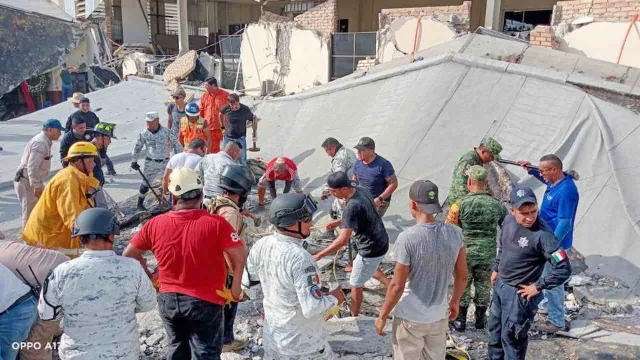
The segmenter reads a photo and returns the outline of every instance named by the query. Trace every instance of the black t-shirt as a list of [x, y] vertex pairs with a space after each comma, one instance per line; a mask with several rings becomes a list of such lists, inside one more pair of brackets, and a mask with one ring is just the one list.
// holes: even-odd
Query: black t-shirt
[[357, 251], [362, 257], [369, 258], [379, 257], [386, 254], [389, 247], [389, 238], [381, 218], [376, 211], [373, 199], [367, 190], [361, 187], [357, 187], [354, 195], [348, 201], [343, 213], [341, 228], [351, 228], [355, 234], [353, 237], [356, 243]]
[[[560, 243], [552, 231], [539, 217], [529, 229], [518, 224], [512, 215], [508, 215], [503, 222], [499, 249], [493, 271], [498, 271], [501, 277], [507, 284], [516, 287], [521, 284], [529, 284], [538, 283], [544, 288], [552, 288], [561, 284], [571, 275], [571, 269], [569, 261], [563, 261], [556, 264], [552, 261], [553, 254], [560, 250]], [[552, 270], [543, 280], [541, 276], [546, 262], [551, 262]]]
[[240, 104], [240, 108], [236, 111], [231, 110], [230, 105], [226, 104], [221, 109], [221, 113], [225, 115], [227, 122], [225, 130], [228, 137], [233, 138], [238, 138], [246, 136], [246, 130], [247, 126], [245, 122], [254, 120], [254, 115], [248, 107], [244, 104]]
[[77, 110], [69, 116], [68, 120], [67, 120], [65, 128], [69, 131], [71, 129], [73, 118], [78, 117], [82, 118], [85, 122], [88, 129], [92, 129], [100, 122], [99, 119], [95, 113], [91, 111], [85, 113], [80, 110]]
[[72, 131], [67, 131], [62, 137], [59, 148], [61, 161], [66, 157], [71, 146], [75, 143], [81, 141], [85, 141], [89, 142], [93, 140], [92, 132], [88, 131], [81, 137], [76, 136]]

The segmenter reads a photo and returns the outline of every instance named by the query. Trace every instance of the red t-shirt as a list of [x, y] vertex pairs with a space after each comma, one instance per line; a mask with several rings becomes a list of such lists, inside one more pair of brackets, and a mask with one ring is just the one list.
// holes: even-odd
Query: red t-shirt
[[283, 157], [286, 167], [286, 172], [283, 174], [277, 174], [274, 170], [274, 166], [277, 158], [272, 159], [266, 166], [265, 177], [266, 181], [273, 181], [277, 180], [286, 181], [293, 181], [295, 177], [297, 171], [297, 167], [295, 163], [289, 158]]
[[226, 281], [226, 271], [223, 250], [243, 246], [243, 243], [230, 224], [222, 216], [210, 214], [206, 210], [195, 209], [189, 210], [172, 211], [154, 218], [144, 225], [140, 231], [129, 242], [136, 248], [142, 250], [152, 250], [158, 262], [158, 279], [160, 283], [160, 293], [178, 293], [194, 297], [220, 305], [225, 305], [225, 300], [216, 294], [216, 290], [222, 290]]

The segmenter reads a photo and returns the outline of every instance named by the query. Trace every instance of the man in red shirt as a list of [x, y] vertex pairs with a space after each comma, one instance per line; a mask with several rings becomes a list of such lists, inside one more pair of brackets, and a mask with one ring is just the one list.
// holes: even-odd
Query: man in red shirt
[[267, 186], [269, 189], [272, 200], [277, 197], [276, 186], [276, 181], [284, 181], [285, 185], [283, 193], [289, 193], [292, 187], [298, 193], [302, 193], [301, 183], [297, 173], [297, 166], [291, 159], [284, 157], [278, 157], [273, 159], [267, 164], [265, 172], [258, 182], [258, 201], [260, 206], [264, 206], [264, 200]]
[[230, 292], [237, 301], [241, 293], [241, 280], [247, 254], [244, 244], [231, 225], [223, 218], [201, 209], [203, 184], [196, 171], [188, 168], [180, 168], [173, 171], [170, 176], [169, 190], [173, 195], [173, 210], [149, 220], [131, 240], [123, 255], [138, 259], [149, 274], [143, 255], [145, 251], [151, 250], [157, 259], [159, 288], [158, 299], [159, 310], [168, 338], [168, 359], [219, 359], [222, 349], [224, 299], [215, 290], [224, 291], [226, 278], [225, 254], [229, 260], [234, 276]]
[[200, 108], [201, 114], [199, 115], [208, 122], [211, 133], [211, 147], [209, 150], [212, 154], [220, 151], [220, 144], [223, 139], [223, 133], [222, 128], [224, 127], [220, 115], [222, 107], [228, 103], [228, 99], [229, 93], [219, 88], [217, 80], [212, 76], [204, 81], [205, 93], [201, 96]]

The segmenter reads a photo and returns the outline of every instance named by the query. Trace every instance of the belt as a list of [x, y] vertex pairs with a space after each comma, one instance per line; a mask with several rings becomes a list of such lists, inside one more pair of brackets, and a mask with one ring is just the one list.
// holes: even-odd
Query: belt
[[147, 161], [150, 161], [158, 163], [162, 163], [169, 160], [169, 158], [161, 159], [153, 159], [149, 157], [145, 157], [146, 162]]
[[13, 308], [14, 308], [21, 304], [32, 297], [33, 295], [32, 291], [28, 291], [28, 292], [20, 297], [4, 311], [0, 313], [0, 316], [4, 315], [6, 313]]

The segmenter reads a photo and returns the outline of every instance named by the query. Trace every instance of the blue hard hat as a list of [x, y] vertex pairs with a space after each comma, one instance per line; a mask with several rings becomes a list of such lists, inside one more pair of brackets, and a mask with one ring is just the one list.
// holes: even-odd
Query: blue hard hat
[[194, 102], [190, 102], [192, 103], [187, 104], [185, 111], [188, 116], [199, 116], [200, 112], [200, 110], [199, 105]]

